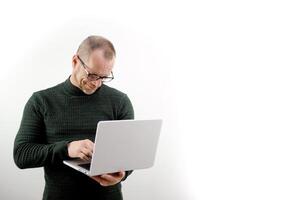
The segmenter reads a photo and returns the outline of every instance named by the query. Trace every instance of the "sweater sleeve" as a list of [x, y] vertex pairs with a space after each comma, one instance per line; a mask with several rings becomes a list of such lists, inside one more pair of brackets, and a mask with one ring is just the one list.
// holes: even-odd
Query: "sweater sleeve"
[[54, 164], [60, 162], [64, 159], [68, 159], [67, 141], [62, 141], [55, 143], [51, 144], [47, 144], [46, 141], [44, 120], [42, 110], [42, 102], [37, 99], [35, 92], [31, 97], [26, 104], [23, 112], [23, 116], [21, 122], [20, 127], [14, 141], [14, 160], [17, 166], [22, 169], [27, 168], [39, 167], [50, 164]]
[[120, 101], [119, 105], [118, 120], [134, 119], [134, 110], [131, 102], [128, 96], [126, 95], [124, 95], [122, 99]]
[[[118, 116], [118, 120], [134, 119], [134, 110], [131, 102], [128, 96], [126, 94], [122, 99], [120, 103], [119, 111]], [[125, 175], [123, 179], [120, 181], [122, 181], [126, 180], [129, 175], [134, 171], [132, 170], [128, 170], [130, 171], [125, 171]]]

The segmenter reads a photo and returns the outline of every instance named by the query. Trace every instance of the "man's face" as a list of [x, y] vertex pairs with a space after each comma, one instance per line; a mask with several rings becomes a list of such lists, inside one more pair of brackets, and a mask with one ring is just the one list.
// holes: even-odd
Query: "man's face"
[[[102, 77], [107, 76], [111, 76], [112, 69], [114, 64], [114, 58], [111, 60], [107, 60], [103, 55], [103, 51], [101, 50], [94, 50], [90, 55], [89, 59], [79, 58], [75, 55], [73, 58], [73, 72], [74, 80], [76, 84], [84, 93], [89, 95], [94, 93], [102, 84], [102, 80], [101, 79], [94, 81], [92, 81], [88, 80], [87, 76], [87, 72], [91, 74], [94, 74]], [[84, 63], [81, 63], [80, 59], [85, 63], [83, 64]], [[87, 65], [85, 67], [84, 64]]]

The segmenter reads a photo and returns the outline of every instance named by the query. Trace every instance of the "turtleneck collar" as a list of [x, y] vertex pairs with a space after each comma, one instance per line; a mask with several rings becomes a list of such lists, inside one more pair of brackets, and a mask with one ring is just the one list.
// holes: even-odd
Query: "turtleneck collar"
[[71, 83], [70, 78], [72, 76], [69, 76], [67, 80], [63, 83], [64, 88], [67, 93], [73, 96], [91, 96], [96, 93], [101, 89], [103, 85], [94, 92], [93, 94], [89, 95], [84, 93], [82, 90]]

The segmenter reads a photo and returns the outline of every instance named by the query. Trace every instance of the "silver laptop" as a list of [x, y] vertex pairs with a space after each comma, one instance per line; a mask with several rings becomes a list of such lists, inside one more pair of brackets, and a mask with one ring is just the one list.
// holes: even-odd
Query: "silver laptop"
[[92, 176], [121, 171], [151, 168], [154, 164], [157, 147], [162, 124], [162, 119], [153, 119], [151, 120], [124, 120], [102, 121], [98, 122], [97, 127], [94, 145], [94, 148], [91, 161], [86, 161], [79, 159], [62, 161], [67, 165], [87, 175]]

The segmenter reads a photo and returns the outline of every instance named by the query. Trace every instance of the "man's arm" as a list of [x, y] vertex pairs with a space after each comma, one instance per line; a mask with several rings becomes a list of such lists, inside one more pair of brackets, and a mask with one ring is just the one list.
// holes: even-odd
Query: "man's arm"
[[45, 128], [43, 115], [41, 110], [42, 108], [42, 102], [37, 100], [36, 94], [33, 94], [25, 106], [21, 123], [20, 127], [15, 139], [14, 146], [14, 160], [17, 166], [22, 169], [27, 168], [40, 167], [48, 164], [52, 164], [60, 162], [63, 160], [68, 158], [68, 152], [67, 147], [68, 141], [61, 141], [56, 143], [50, 144], [46, 144], [45, 135]]

